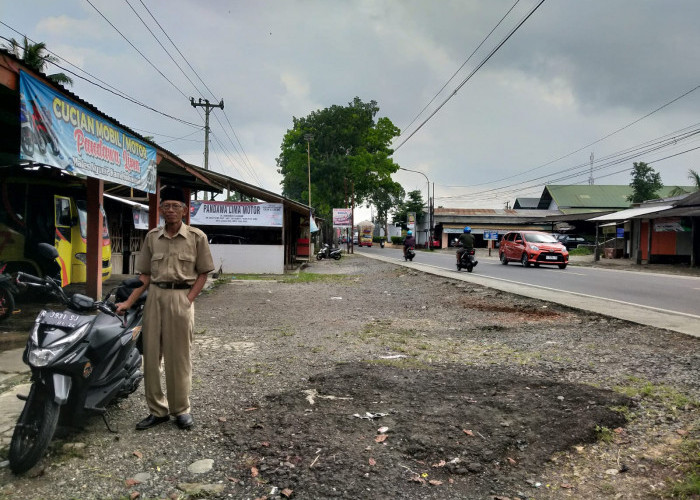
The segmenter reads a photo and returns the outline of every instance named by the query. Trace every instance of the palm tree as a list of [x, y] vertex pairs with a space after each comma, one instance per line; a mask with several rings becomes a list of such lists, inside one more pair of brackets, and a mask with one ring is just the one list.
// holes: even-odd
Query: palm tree
[[[688, 173], [688, 177], [694, 185], [695, 191], [700, 190], [700, 174], [693, 169], [689, 169]], [[679, 186], [675, 186], [669, 193], [670, 197], [680, 196], [685, 194], [689, 194], [689, 191], [686, 190]]]
[[[46, 52], [46, 45], [44, 42], [34, 43], [30, 43], [25, 35], [22, 45], [13, 38], [5, 44], [5, 48], [19, 59], [29, 68], [40, 73], [44, 73], [45, 68], [48, 63], [54, 64], [59, 62], [58, 58]], [[56, 83], [66, 85], [72, 85], [73, 81], [70, 77], [63, 73], [57, 73], [46, 76], [48, 79]]]
[[700, 174], [696, 171], [692, 169], [689, 169], [688, 177], [694, 185], [696, 189], [696, 190], [700, 190]]

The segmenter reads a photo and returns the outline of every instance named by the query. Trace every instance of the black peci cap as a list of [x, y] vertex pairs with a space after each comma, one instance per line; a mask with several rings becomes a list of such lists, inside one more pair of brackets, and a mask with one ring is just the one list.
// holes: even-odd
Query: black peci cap
[[180, 188], [173, 186], [164, 186], [160, 192], [160, 197], [161, 203], [167, 200], [176, 201], [180, 202], [185, 203], [185, 200], [183, 192]]

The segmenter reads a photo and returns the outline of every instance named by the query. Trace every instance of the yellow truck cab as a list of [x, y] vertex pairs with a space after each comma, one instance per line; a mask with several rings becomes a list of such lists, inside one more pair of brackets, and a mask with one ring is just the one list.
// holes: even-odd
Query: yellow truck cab
[[[86, 281], [87, 218], [86, 203], [81, 197], [79, 191], [64, 189], [44, 183], [37, 184], [6, 179], [2, 183], [2, 203], [0, 207], [0, 261], [7, 264], [6, 272], [24, 271], [41, 277], [49, 272], [47, 264], [40, 259], [37, 253], [37, 244], [44, 242], [52, 244], [57, 248], [59, 255], [57, 261], [61, 268], [61, 285], [65, 286], [72, 283], [82, 283]], [[102, 279], [106, 281], [111, 275], [111, 244], [106, 218], [103, 211], [102, 250]]]
[[[55, 219], [55, 238], [54, 245], [57, 249], [59, 254], [58, 258], [61, 269], [63, 286], [69, 283], [82, 283], [86, 281], [87, 243], [87, 210], [85, 201], [59, 195], [54, 195]], [[105, 212], [101, 209], [103, 217], [102, 240], [102, 279], [106, 281], [111, 275], [111, 245]]]

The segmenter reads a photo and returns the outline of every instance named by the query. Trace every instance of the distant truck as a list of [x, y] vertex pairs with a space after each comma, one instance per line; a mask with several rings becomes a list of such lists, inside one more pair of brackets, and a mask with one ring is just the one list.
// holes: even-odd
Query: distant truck
[[374, 226], [372, 223], [365, 222], [358, 224], [359, 239], [358, 246], [366, 246], [371, 247], [373, 242], [373, 236]]
[[[69, 284], [86, 282], [87, 242], [87, 214], [84, 188], [78, 189], [39, 178], [5, 177], [1, 179], [0, 232], [0, 261], [7, 264], [5, 272], [12, 273], [22, 271], [39, 276], [47, 275], [49, 267], [37, 254], [37, 245], [43, 242], [52, 244], [57, 248], [59, 255], [57, 261], [61, 268], [61, 285], [65, 286]], [[103, 211], [102, 250], [102, 279], [106, 281], [111, 275], [111, 244], [106, 218]]]

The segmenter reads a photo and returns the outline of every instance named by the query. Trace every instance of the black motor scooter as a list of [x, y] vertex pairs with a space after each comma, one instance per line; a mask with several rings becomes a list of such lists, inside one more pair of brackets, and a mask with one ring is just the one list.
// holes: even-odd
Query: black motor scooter
[[[114, 295], [117, 302], [125, 301], [133, 289], [142, 285], [138, 277], [127, 280], [107, 294], [104, 301], [96, 301], [86, 295], [78, 294], [67, 295], [56, 279], [49, 277], [42, 278], [19, 272], [16, 279], [19, 283], [48, 292], [65, 306], [65, 310], [42, 309], [36, 317], [22, 359], [31, 369], [31, 388], [28, 396], [17, 396], [26, 402], [15, 427], [9, 450], [10, 469], [17, 474], [27, 471], [37, 463], [47, 448], [58, 425], [79, 428], [90, 414], [100, 414], [111, 432], [106, 407], [118, 397], [126, 397], [137, 389], [142, 378], [141, 367], [141, 354], [138, 348], [142, 326], [142, 317], [146, 294], [123, 316], [117, 316], [115, 301], [108, 300]], [[53, 246], [43, 243], [40, 252], [57, 257], [58, 253]]]
[[467, 270], [468, 272], [472, 272], [473, 268], [478, 264], [478, 262], [475, 257], [475, 249], [472, 248], [461, 253], [459, 262], [457, 264], [457, 270], [459, 271], [463, 268]]
[[334, 260], [338, 260], [342, 257], [342, 252], [340, 248], [332, 248], [326, 243], [324, 243], [318, 252], [316, 256], [317, 260], [321, 260], [325, 258], [329, 259], [333, 258]]
[[415, 256], [415, 248], [413, 247], [409, 247], [405, 249], [405, 251], [404, 255], [405, 261], [412, 261]]

